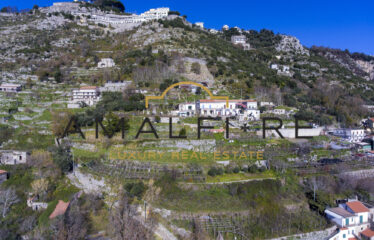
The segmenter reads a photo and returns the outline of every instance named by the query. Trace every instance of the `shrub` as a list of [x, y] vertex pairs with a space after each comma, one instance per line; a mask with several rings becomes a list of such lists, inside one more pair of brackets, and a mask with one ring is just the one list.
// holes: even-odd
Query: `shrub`
[[209, 168], [208, 175], [213, 177], [218, 175], [222, 175], [224, 172], [225, 171], [221, 168], [212, 167], [210, 170]]
[[184, 128], [180, 129], [179, 134], [180, 137], [188, 135], [187, 134], [186, 128], [182, 127]]
[[146, 187], [143, 182], [137, 182], [135, 183], [127, 183], [124, 188], [131, 196], [132, 197], [136, 197], [140, 200], [144, 194], [146, 190]]
[[248, 172], [253, 173], [257, 173], [258, 169], [256, 165], [252, 165], [248, 168]]

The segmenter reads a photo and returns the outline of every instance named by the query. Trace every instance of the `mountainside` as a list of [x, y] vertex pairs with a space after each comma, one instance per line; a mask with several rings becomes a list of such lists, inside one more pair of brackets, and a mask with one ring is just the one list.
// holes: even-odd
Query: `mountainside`
[[[71, 84], [82, 83], [97, 84], [109, 80], [132, 80], [137, 87], [145, 87], [152, 91], [156, 91], [160, 84], [171, 77], [175, 81], [186, 79], [194, 81], [206, 80], [220, 94], [226, 94], [233, 98], [254, 98], [265, 101], [272, 101], [305, 110], [300, 113], [306, 116], [314, 115], [314, 119], [322, 124], [331, 123], [334, 119], [344, 124], [353, 125], [368, 113], [360, 106], [373, 104], [374, 99], [373, 58], [366, 55], [319, 47], [306, 48], [294, 37], [276, 34], [269, 30], [256, 31], [233, 28], [216, 33], [211, 33], [188, 22], [182, 17], [170, 16], [166, 19], [139, 24], [130, 24], [128, 29], [115, 27], [110, 24], [106, 25], [91, 21], [91, 14], [107, 14], [102, 10], [86, 5], [70, 3], [73, 7], [55, 6], [22, 14], [4, 14], [0, 15], [1, 27], [0, 54], [2, 75], [14, 79], [16, 74], [38, 75], [39, 80], [53, 79], [55, 75], [59, 75], [58, 81]], [[91, 70], [102, 57], [112, 57], [119, 68], [105, 71], [105, 75]], [[231, 36], [243, 34], [252, 48], [245, 52], [239, 45], [234, 45], [230, 42]], [[191, 60], [199, 62], [202, 72], [191, 72]]]
[[[49, 7], [14, 13], [0, 12], [0, 239], [62, 239], [180, 240], [237, 239], [310, 239], [350, 238], [368, 231], [362, 227], [373, 225], [370, 218], [361, 219], [360, 225], [350, 225], [346, 228], [336, 227], [324, 211], [345, 199], [357, 199], [368, 204], [362, 208], [374, 206], [374, 156], [373, 119], [362, 120], [374, 114], [374, 100], [373, 57], [365, 54], [314, 46], [308, 49], [295, 37], [265, 29], [259, 31], [224, 27], [220, 30], [203, 28], [203, 23], [192, 24], [178, 12], [165, 7], [134, 14], [124, 12], [125, 6], [117, 0], [97, 0], [88, 2], [58, 2]], [[277, 127], [280, 121], [283, 125], [280, 130], [267, 127]], [[216, 100], [228, 96], [230, 101]]]

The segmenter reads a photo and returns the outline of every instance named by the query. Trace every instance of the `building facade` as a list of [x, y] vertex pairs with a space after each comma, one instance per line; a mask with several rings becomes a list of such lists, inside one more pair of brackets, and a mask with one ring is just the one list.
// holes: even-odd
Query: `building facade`
[[100, 99], [100, 91], [98, 87], [94, 86], [84, 86], [79, 89], [75, 90], [73, 90], [72, 102], [76, 104], [81, 103], [83, 103], [89, 106], [92, 106], [96, 104]]
[[346, 141], [353, 143], [357, 143], [362, 141], [365, 137], [366, 136], [365, 131], [364, 129], [337, 129], [333, 131], [333, 135], [339, 137], [340, 137]]
[[22, 86], [19, 84], [9, 84], [5, 83], [5, 84], [0, 85], [0, 92], [15, 92], [13, 93], [20, 92], [22, 90]]
[[335, 208], [329, 208], [325, 210], [326, 217], [339, 228], [336, 233], [328, 240], [344, 240], [353, 238], [357, 239], [357, 237], [362, 235], [362, 233], [367, 233], [371, 231], [370, 229], [373, 217], [370, 209], [365, 205], [361, 202], [356, 200], [348, 200], [347, 202], [340, 204]]
[[101, 59], [97, 66], [99, 68], [110, 68], [115, 66], [115, 63], [113, 59], [109, 58], [104, 58], [102, 59]]
[[27, 162], [29, 155], [27, 152], [23, 151], [4, 150], [1, 150], [0, 153], [0, 163], [6, 165], [12, 165], [23, 164], [27, 163]]

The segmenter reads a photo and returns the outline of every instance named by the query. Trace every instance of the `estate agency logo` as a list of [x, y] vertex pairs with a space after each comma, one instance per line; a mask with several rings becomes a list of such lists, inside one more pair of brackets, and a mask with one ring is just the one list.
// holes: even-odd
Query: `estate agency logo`
[[[193, 82], [179, 82], [170, 86], [159, 96], [145, 96], [145, 107], [148, 108], [150, 100], [162, 100], [171, 89], [181, 85], [194, 85], [206, 91], [212, 100], [225, 100], [227, 109], [229, 105], [229, 96], [214, 96], [209, 89], [201, 84]], [[266, 117], [262, 119], [262, 126], [263, 138], [266, 138], [266, 130], [274, 130], [282, 139], [284, 137], [279, 130], [283, 127], [283, 123], [281, 119], [276, 117]], [[135, 139], [138, 139], [141, 134], [153, 134], [157, 140], [159, 136], [149, 117], [145, 117], [141, 125], [136, 134]], [[85, 139], [85, 135], [82, 131], [76, 116], [72, 116], [65, 129], [62, 138], [69, 136], [70, 130], [74, 125], [75, 133], [79, 133], [82, 138]], [[201, 139], [201, 133], [203, 129], [212, 129], [215, 127], [202, 124], [206, 120], [221, 121], [221, 117], [197, 117], [197, 139]], [[94, 119], [95, 125], [95, 136], [97, 140], [99, 137], [99, 126], [103, 129], [104, 135], [109, 138], [113, 137], [114, 133], [109, 133], [103, 124], [103, 119]], [[310, 136], [299, 136], [299, 129], [309, 129], [313, 127], [309, 126], [299, 126], [299, 120], [309, 121], [306, 119], [295, 118], [295, 134], [296, 138], [313, 138]], [[186, 139], [188, 136], [173, 136], [173, 118], [169, 116], [169, 139]], [[230, 118], [226, 116], [225, 123], [225, 139], [230, 139]], [[117, 128], [121, 129], [122, 139], [125, 139], [125, 118], [121, 118], [118, 123]], [[278, 126], [270, 126], [266, 125], [271, 121], [279, 122]], [[241, 128], [243, 132], [247, 132], [250, 128], [245, 124]], [[145, 125], [149, 125], [149, 130], [145, 130]]]

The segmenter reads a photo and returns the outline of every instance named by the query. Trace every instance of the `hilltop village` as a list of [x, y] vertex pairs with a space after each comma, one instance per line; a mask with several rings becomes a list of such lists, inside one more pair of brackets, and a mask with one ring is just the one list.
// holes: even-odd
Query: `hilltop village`
[[0, 237], [6, 239], [199, 239], [324, 239], [329, 240], [374, 239], [373, 217], [374, 211], [374, 58], [368, 55], [321, 47], [307, 48], [295, 37], [264, 29], [259, 31], [224, 25], [221, 29], [207, 28], [202, 21], [191, 23], [186, 15], [167, 7], [154, 8], [140, 14], [130, 13], [114, 7], [118, 2], [95, 1], [91, 2], [55, 2], [51, 7], [35, 7], [24, 12], [5, 7], [0, 12]]

